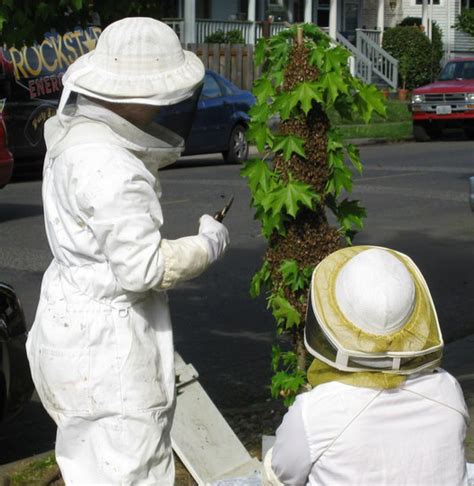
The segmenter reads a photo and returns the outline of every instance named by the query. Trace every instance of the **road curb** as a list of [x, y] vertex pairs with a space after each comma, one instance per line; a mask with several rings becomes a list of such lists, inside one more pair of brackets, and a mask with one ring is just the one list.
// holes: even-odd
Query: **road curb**
[[360, 146], [381, 145], [385, 145], [402, 143], [414, 141], [414, 138], [410, 136], [411, 137], [406, 137], [399, 139], [374, 138], [366, 138], [346, 139], [345, 142]]

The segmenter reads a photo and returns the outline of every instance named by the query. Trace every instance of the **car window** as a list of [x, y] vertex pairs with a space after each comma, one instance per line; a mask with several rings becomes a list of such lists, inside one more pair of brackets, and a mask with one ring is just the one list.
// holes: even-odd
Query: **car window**
[[474, 79], [474, 61], [469, 61], [471, 62], [464, 62], [463, 73], [463, 79]]
[[222, 96], [221, 88], [214, 77], [210, 74], [206, 74], [205, 76], [203, 89], [201, 94], [201, 98], [206, 99], [212, 98], [216, 98]]
[[440, 80], [450, 80], [454, 79], [454, 74], [456, 66], [456, 63], [452, 62], [446, 65], [443, 69], [439, 77]]
[[446, 65], [442, 71], [439, 80], [467, 79], [474, 79], [474, 61], [462, 61], [458, 62], [451, 62]]
[[221, 79], [220, 82], [221, 80], [220, 84], [225, 96], [231, 96], [235, 94], [236, 94], [231, 85], [225, 80]]

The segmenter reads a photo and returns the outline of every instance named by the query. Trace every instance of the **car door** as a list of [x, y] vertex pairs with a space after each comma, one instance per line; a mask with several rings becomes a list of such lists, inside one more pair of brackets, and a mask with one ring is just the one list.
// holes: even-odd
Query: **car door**
[[194, 119], [192, 131], [186, 142], [186, 153], [194, 153], [217, 152], [223, 150], [227, 146], [226, 129], [230, 119], [229, 106], [224, 97], [221, 87], [213, 73], [207, 72], [205, 76], [202, 92], [199, 100], [196, 114]]

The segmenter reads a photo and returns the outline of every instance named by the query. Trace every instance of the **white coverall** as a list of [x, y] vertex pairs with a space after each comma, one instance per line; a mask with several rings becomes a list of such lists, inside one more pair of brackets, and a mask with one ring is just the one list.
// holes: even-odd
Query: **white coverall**
[[62, 126], [56, 116], [48, 121], [45, 130], [47, 149], [44, 171], [43, 196], [47, 235], [54, 259], [44, 275], [37, 315], [27, 342], [27, 351], [36, 388], [45, 407], [58, 426], [56, 449], [56, 457], [67, 485], [173, 485], [174, 467], [169, 433], [174, 411], [175, 386], [172, 333], [166, 288], [200, 274], [209, 265], [209, 250], [203, 237], [199, 235], [170, 241], [160, 238], [160, 228], [163, 222], [157, 173], [158, 166], [175, 161], [180, 151], [163, 150], [161, 141], [146, 134], [108, 110], [79, 96], [77, 114]]
[[277, 432], [273, 451], [266, 459], [266, 473], [270, 484], [329, 486], [462, 486], [467, 485], [466, 467], [463, 443], [469, 418], [462, 392], [456, 380], [444, 370], [439, 369], [432, 373], [424, 373], [410, 377], [400, 388], [384, 390], [352, 386], [335, 381], [319, 385], [311, 391], [298, 396], [294, 405], [290, 408]]

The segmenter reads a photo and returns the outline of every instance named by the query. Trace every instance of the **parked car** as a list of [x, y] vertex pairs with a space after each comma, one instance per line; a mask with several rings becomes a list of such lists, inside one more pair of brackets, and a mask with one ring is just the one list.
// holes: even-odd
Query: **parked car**
[[[240, 89], [222, 76], [207, 69], [201, 93], [197, 103], [197, 107], [189, 134], [186, 139], [184, 155], [191, 155], [207, 153], [217, 153], [221, 152], [225, 160], [230, 163], [240, 163], [247, 159], [249, 147], [245, 137], [245, 133], [249, 119], [248, 111], [255, 102], [253, 95], [248, 91]], [[184, 102], [170, 109], [159, 114], [156, 121], [180, 133], [180, 125], [182, 118], [182, 112], [189, 107], [189, 102]]]
[[449, 61], [443, 69], [437, 81], [428, 85], [415, 89], [412, 94], [411, 108], [413, 123], [413, 133], [416, 141], [426, 141], [438, 137], [444, 128], [463, 128], [469, 138], [474, 138], [474, 58], [458, 58]]
[[0, 113], [0, 190], [10, 181], [12, 175], [13, 169], [13, 157], [11, 153], [8, 149], [8, 144], [6, 128], [2, 115]]
[[26, 337], [26, 323], [20, 302], [13, 288], [0, 282], [0, 420], [17, 413], [21, 408], [31, 397], [34, 387], [31, 377], [25, 349]]

